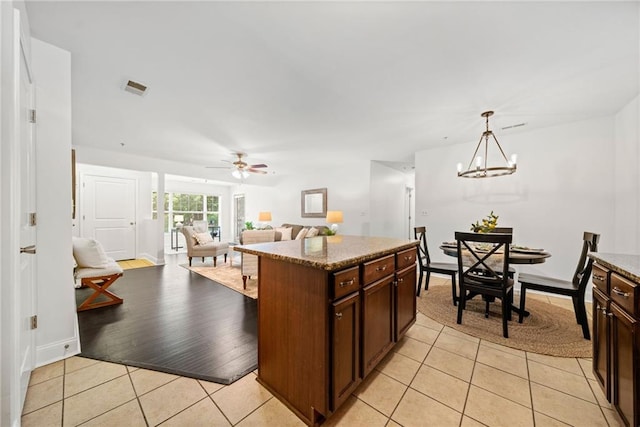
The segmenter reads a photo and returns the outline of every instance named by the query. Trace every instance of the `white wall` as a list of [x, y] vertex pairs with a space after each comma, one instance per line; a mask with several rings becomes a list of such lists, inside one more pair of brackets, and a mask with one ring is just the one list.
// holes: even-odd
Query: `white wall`
[[79, 345], [73, 275], [72, 245], [70, 237], [72, 232], [71, 203], [71, 57], [69, 52], [32, 38], [32, 62], [36, 87], [36, 98], [37, 120], [36, 126], [37, 188], [37, 297], [39, 325], [36, 338], [37, 344], [36, 364], [40, 366], [79, 352]]
[[371, 225], [370, 235], [377, 236], [399, 238], [413, 238], [413, 230], [410, 230], [409, 215], [413, 216], [409, 204], [408, 189], [414, 186], [413, 177], [398, 170], [372, 160], [370, 178], [370, 210]]
[[[272, 211], [272, 226], [278, 226], [283, 223], [289, 223], [307, 225], [327, 225], [324, 218], [302, 218], [301, 213], [301, 192], [308, 189], [327, 188], [327, 210], [343, 210], [344, 222], [339, 225], [339, 233], [346, 235], [369, 235], [369, 200], [370, 162], [366, 160], [354, 160], [350, 166], [327, 169], [314, 169], [311, 164], [305, 175], [292, 177], [284, 177], [276, 187], [263, 187], [248, 183], [249, 180], [233, 189], [233, 194], [244, 194], [246, 203], [245, 210], [247, 220], [256, 223], [259, 211]], [[259, 182], [258, 178], [252, 181]]]
[[426, 224], [431, 255], [434, 260], [453, 261], [438, 249], [440, 241], [453, 241], [455, 231], [468, 231], [473, 222], [486, 216], [492, 210], [499, 215], [499, 225], [514, 227], [514, 243], [548, 250], [552, 255], [546, 263], [533, 266], [518, 266], [520, 271], [534, 272], [569, 279], [574, 272], [581, 247], [583, 230], [601, 233], [600, 252], [615, 251], [614, 201], [614, 125], [612, 116], [527, 132], [496, 134], [506, 153], [518, 153], [518, 171], [510, 176], [482, 179], [467, 179], [456, 177], [456, 164], [469, 158], [477, 142], [472, 142], [418, 152], [416, 156], [416, 224]]
[[615, 149], [614, 178], [615, 204], [613, 221], [615, 225], [614, 248], [616, 253], [640, 254], [640, 175], [639, 171], [640, 159], [640, 137], [639, 133], [640, 113], [640, 97], [636, 97], [615, 116]]

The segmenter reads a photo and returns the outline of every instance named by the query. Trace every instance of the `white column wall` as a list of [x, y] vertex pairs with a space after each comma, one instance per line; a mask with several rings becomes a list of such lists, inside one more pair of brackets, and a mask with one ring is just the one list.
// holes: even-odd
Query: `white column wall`
[[409, 220], [408, 193], [407, 189], [414, 186], [412, 177], [400, 171], [372, 160], [370, 178], [370, 201], [371, 235], [376, 236], [398, 238], [413, 238], [413, 229], [409, 235]]
[[36, 126], [37, 238], [37, 310], [39, 322], [36, 337], [36, 365], [40, 366], [80, 352], [75, 305], [71, 235], [72, 231], [71, 204], [71, 54], [66, 51], [36, 39], [32, 39], [32, 61], [35, 84], [37, 120]]
[[618, 253], [640, 254], [640, 175], [639, 170], [640, 160], [640, 137], [639, 133], [640, 113], [640, 97], [636, 97], [615, 116], [615, 154], [614, 173], [615, 203], [614, 218], [615, 230], [614, 251]]

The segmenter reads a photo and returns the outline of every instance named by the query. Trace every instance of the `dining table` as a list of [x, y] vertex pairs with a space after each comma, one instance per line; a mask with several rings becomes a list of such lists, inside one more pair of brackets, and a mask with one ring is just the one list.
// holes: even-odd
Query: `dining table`
[[[547, 251], [541, 249], [512, 245], [509, 249], [509, 264], [538, 264], [543, 263], [552, 255]], [[440, 248], [446, 255], [458, 258], [457, 242], [443, 242], [440, 246]], [[519, 314], [522, 310], [520, 308], [512, 304], [511, 307], [512, 311]], [[523, 316], [529, 316], [529, 312], [525, 310], [523, 312]], [[468, 295], [467, 299], [473, 298], [476, 295]]]

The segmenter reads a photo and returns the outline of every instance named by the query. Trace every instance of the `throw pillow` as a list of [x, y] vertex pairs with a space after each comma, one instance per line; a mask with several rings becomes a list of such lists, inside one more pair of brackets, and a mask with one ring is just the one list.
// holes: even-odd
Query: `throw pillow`
[[305, 238], [308, 232], [308, 229], [306, 228], [302, 228], [298, 234], [295, 238], [295, 240], [300, 240]]
[[75, 237], [72, 239], [73, 243], [73, 256], [77, 263], [78, 267], [99, 268], [103, 268], [107, 267], [109, 260], [100, 242], [93, 239]]
[[311, 227], [307, 233], [305, 237], [314, 237], [318, 235], [319, 231], [317, 228], [313, 227]]
[[196, 242], [196, 244], [203, 245], [207, 243], [213, 242], [213, 238], [211, 236], [208, 232], [202, 232], [200, 233], [194, 233], [194, 238]]
[[292, 238], [292, 228], [290, 227], [276, 227], [275, 231], [281, 233], [281, 238], [279, 239], [283, 241], [287, 240], [291, 240]]

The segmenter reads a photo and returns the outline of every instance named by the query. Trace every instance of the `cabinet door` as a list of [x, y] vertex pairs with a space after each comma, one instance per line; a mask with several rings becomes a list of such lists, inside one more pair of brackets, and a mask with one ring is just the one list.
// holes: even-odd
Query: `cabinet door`
[[612, 302], [611, 307], [612, 318], [611, 322], [612, 356], [612, 402], [623, 421], [628, 426], [637, 426], [640, 422], [638, 389], [640, 385], [636, 379], [640, 377], [638, 362], [639, 355], [638, 353], [637, 322], [616, 305]]
[[357, 292], [332, 305], [333, 331], [332, 337], [333, 341], [332, 350], [332, 385], [331, 410], [335, 411], [351, 393], [360, 382], [360, 296]]
[[606, 396], [608, 401], [611, 401], [611, 393], [610, 380], [611, 376], [610, 369], [610, 323], [608, 314], [610, 310], [610, 301], [608, 297], [601, 292], [598, 288], [593, 287], [593, 332], [592, 336], [593, 352], [593, 372], [595, 377]]
[[394, 283], [394, 274], [375, 282], [363, 289], [362, 331], [363, 339], [363, 361], [362, 365], [363, 372], [362, 377], [364, 378], [386, 354], [392, 347], [394, 343], [394, 292], [395, 288]]
[[396, 296], [395, 294], [396, 307], [395, 342], [399, 341], [408, 329], [415, 323], [416, 317], [416, 298], [415, 294], [416, 274], [416, 265], [414, 264], [400, 271], [396, 275]]

